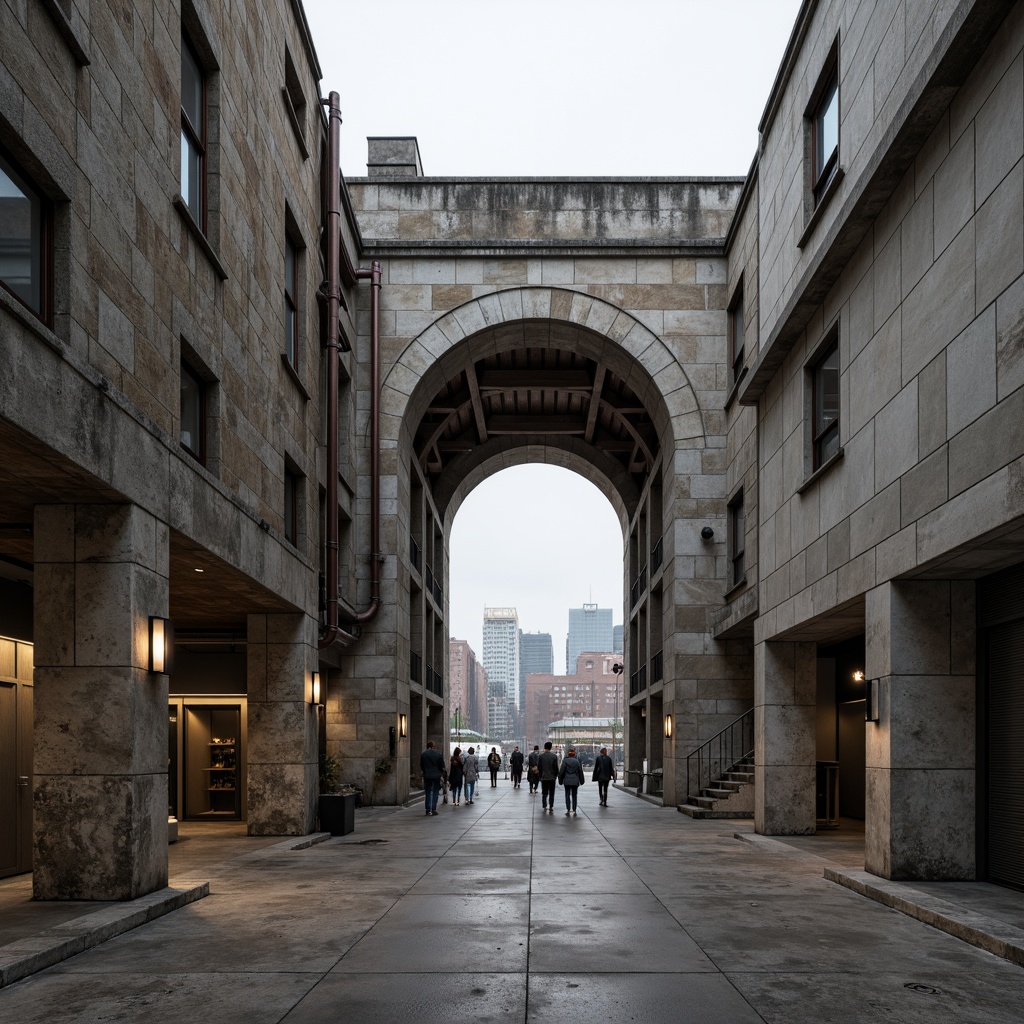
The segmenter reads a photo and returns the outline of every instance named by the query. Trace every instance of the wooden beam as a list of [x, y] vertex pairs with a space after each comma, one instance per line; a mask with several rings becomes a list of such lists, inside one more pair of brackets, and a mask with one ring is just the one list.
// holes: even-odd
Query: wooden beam
[[492, 416], [488, 424], [491, 435], [547, 434], [552, 435], [583, 435], [586, 424], [578, 417], [565, 415], [537, 416], [503, 415], [501, 416]]
[[584, 438], [587, 443], [592, 443], [600, 405], [600, 401], [607, 369], [603, 365], [597, 364], [594, 379], [592, 385]]
[[438, 441], [453, 420], [472, 403], [468, 398], [462, 405], [450, 413], [436, 425], [425, 444], [421, 447], [419, 458], [421, 466], [426, 467], [428, 457], [432, 449], [434, 449]]
[[592, 387], [589, 373], [586, 369], [576, 370], [572, 369], [558, 370], [548, 369], [526, 370], [498, 370], [492, 369], [483, 371], [480, 376], [479, 386], [482, 391], [512, 391], [533, 390], [590, 391]]
[[481, 444], [485, 443], [488, 437], [486, 421], [478, 384], [475, 365], [471, 364], [465, 371], [467, 383], [475, 419], [478, 439]]
[[612, 416], [630, 435], [642, 450], [647, 461], [647, 466], [653, 466], [654, 461], [653, 456], [646, 442], [632, 423], [613, 406], [607, 402], [601, 399], [601, 404]]

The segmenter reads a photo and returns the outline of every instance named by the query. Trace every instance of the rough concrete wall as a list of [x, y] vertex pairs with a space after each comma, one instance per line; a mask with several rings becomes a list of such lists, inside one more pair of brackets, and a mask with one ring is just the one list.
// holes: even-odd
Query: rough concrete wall
[[[1019, 482], [1024, 454], [1024, 369], [1019, 342], [1024, 304], [1024, 12], [1019, 4], [949, 107], [879, 218], [761, 400], [760, 635], [770, 637], [894, 578], [938, 562], [957, 548], [1013, 523], [1024, 511]], [[839, 320], [841, 364], [841, 441], [846, 455], [801, 495], [796, 493], [807, 474], [805, 363], [836, 316]]]
[[[762, 250], [761, 257], [761, 343], [769, 339], [795, 283], [814, 261], [844, 200], [858, 187], [880, 144], [884, 144], [902, 104], [954, 14], [962, 14], [957, 3], [918, 3], [913, 0], [829, 0], [814, 5], [811, 21], [773, 120], [764, 138], [760, 157]], [[802, 250], [795, 245], [807, 226], [808, 212], [806, 205], [804, 115], [837, 35], [840, 41], [840, 164], [845, 176], [807, 245]]]
[[[15, 368], [2, 391], [4, 412], [22, 429], [241, 568], [253, 569], [254, 548], [268, 547], [261, 570], [297, 603], [306, 604], [307, 579], [296, 587], [275, 546], [243, 535], [261, 518], [277, 533], [283, 529], [283, 474], [286, 455], [309, 480], [315, 480], [318, 412], [281, 365], [284, 340], [283, 272], [286, 204], [303, 243], [299, 379], [311, 393], [319, 390], [319, 330], [314, 295], [322, 277], [318, 251], [319, 161], [303, 158], [281, 96], [287, 44], [307, 99], [303, 137], [313, 151], [319, 143], [318, 87], [307, 62], [291, 7], [286, 1], [203, 7], [197, 25], [220, 69], [210, 77], [210, 258], [194, 238], [173, 199], [180, 189], [180, 6], [162, 0], [121, 9], [98, 3], [74, 14], [91, 63], [80, 70], [42, 8], [17, 6], [6, 11], [0, 58], [12, 86], [0, 92], [1, 141], [55, 202], [57, 316], [51, 333], [2, 296], [4, 363]], [[207, 465], [199, 468], [179, 447], [179, 360], [183, 353], [211, 382]], [[316, 563], [316, 487], [309, 486], [299, 542], [303, 554]], [[53, 405], [24, 384], [33, 379], [76, 413], [72, 419], [53, 420]], [[266, 49], [267, 60], [251, 59], [257, 47]]]

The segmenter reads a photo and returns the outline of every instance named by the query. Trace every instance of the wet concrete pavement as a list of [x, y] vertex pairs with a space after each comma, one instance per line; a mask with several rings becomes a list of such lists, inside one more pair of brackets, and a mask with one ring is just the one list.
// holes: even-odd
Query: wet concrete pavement
[[172, 885], [209, 879], [211, 895], [0, 991], [0, 1020], [7, 1024], [95, 1021], [400, 1024], [462, 1021], [543, 1024], [570, 1019], [716, 1024], [905, 1022], [998, 1024], [1021, 1021], [1024, 969], [823, 879], [824, 860], [804, 844], [742, 842], [735, 833], [750, 834], [750, 822], [696, 821], [614, 791], [608, 808], [597, 807], [596, 787], [584, 787], [578, 818], [541, 814], [540, 799], [506, 785], [482, 788], [474, 806], [443, 806], [437, 817], [425, 817], [422, 808], [357, 810], [356, 833], [298, 850], [276, 840], [249, 840], [235, 831], [183, 828], [183, 839], [172, 851]]

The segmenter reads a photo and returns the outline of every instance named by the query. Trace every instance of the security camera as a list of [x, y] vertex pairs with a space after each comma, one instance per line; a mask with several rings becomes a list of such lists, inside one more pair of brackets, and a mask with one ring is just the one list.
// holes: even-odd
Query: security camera
[[714, 532], [713, 528], [709, 526], [704, 526], [701, 531], [701, 536], [703, 540], [707, 541], [711, 540], [714, 536]]

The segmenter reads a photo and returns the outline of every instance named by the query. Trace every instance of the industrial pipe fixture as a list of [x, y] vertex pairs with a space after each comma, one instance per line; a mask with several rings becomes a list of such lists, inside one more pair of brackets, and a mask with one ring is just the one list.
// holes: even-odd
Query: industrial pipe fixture
[[[338, 424], [339, 376], [339, 350], [341, 291], [340, 127], [342, 122], [338, 92], [331, 92], [324, 104], [328, 107], [327, 292], [328, 322], [326, 344], [327, 362], [327, 511], [325, 528], [326, 568], [326, 618], [318, 645], [321, 649], [335, 645], [349, 646], [356, 640], [356, 635], [341, 628], [342, 613], [339, 604], [339, 548], [337, 506], [339, 459]], [[347, 624], [360, 625], [373, 619], [380, 606], [380, 427], [379, 404], [380, 379], [379, 298], [381, 286], [381, 263], [374, 259], [369, 269], [347, 267], [352, 280], [369, 279], [371, 283], [371, 390], [370, 604], [364, 611], [343, 615]]]

